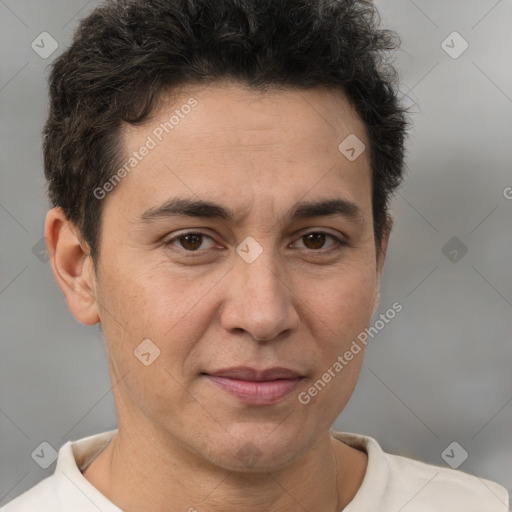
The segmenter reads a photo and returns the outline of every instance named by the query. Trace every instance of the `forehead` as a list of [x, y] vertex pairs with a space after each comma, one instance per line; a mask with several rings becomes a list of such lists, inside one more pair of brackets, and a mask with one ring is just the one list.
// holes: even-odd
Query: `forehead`
[[[198, 199], [230, 202], [234, 211], [246, 216], [250, 210], [242, 205], [266, 202], [266, 212], [274, 211], [281, 205], [286, 208], [299, 199], [308, 200], [307, 195], [335, 193], [367, 207], [371, 190], [369, 152], [365, 150], [353, 161], [342, 152], [344, 141], [358, 141], [361, 147], [370, 148], [364, 125], [342, 92], [321, 88], [302, 90], [288, 88], [263, 92], [232, 82], [223, 82], [200, 87], [186, 87], [163, 97], [150, 119], [140, 126], [126, 125], [121, 129], [125, 159], [137, 159], [136, 164], [115, 192], [129, 198], [129, 208], [141, 211], [161, 204], [173, 196], [194, 196]], [[143, 157], [134, 155], [146, 146]]]
[[[257, 146], [258, 142], [279, 142], [274, 139], [276, 133], [284, 132], [289, 136], [294, 135], [298, 139], [311, 138], [315, 131], [317, 135], [313, 141], [317, 145], [320, 139], [324, 140], [326, 145], [332, 143], [332, 138], [344, 138], [350, 134], [357, 134], [362, 138], [366, 137], [364, 124], [343, 92], [324, 87], [319, 87], [308, 89], [284, 88], [262, 91], [237, 82], [221, 81], [204, 86], [185, 86], [163, 95], [157, 108], [151, 117], [140, 130], [138, 126], [125, 125], [124, 134], [128, 140], [149, 131], [159, 140], [171, 134], [175, 137], [192, 133], [197, 138], [196, 145], [176, 146], [176, 150], [187, 150], [197, 148], [197, 146], [221, 141], [233, 146], [237, 143], [242, 151], [245, 146]], [[247, 145], [243, 145], [246, 136], [250, 137]]]

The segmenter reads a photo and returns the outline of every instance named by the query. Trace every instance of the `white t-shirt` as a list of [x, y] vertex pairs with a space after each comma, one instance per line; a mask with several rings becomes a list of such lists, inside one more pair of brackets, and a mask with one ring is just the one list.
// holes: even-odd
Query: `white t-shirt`
[[[333, 431], [332, 436], [368, 454], [368, 465], [362, 484], [354, 498], [342, 512], [508, 512], [509, 500], [507, 490], [499, 484], [460, 471], [428, 464], [412, 459], [383, 452], [375, 439], [357, 434]], [[99, 512], [123, 512], [101, 494], [81, 473], [107, 445], [118, 431], [113, 430], [64, 444], [60, 449], [54, 474], [39, 483], [4, 506], [0, 512]]]

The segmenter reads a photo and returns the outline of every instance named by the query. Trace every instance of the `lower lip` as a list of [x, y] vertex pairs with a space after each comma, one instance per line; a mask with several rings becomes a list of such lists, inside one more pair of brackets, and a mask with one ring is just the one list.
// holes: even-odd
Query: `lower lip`
[[282, 379], [270, 381], [250, 381], [234, 379], [211, 375], [205, 375], [209, 380], [219, 387], [237, 398], [244, 403], [255, 405], [265, 405], [275, 403], [283, 399], [295, 390], [302, 379], [300, 378]]

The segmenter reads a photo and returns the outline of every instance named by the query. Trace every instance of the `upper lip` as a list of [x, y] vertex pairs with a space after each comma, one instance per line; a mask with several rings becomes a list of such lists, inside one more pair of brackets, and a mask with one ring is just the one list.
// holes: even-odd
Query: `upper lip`
[[221, 369], [210, 372], [206, 372], [208, 375], [249, 381], [270, 381], [280, 379], [294, 379], [303, 377], [298, 372], [284, 367], [274, 367], [262, 370], [258, 370], [250, 367], [233, 367], [229, 368]]

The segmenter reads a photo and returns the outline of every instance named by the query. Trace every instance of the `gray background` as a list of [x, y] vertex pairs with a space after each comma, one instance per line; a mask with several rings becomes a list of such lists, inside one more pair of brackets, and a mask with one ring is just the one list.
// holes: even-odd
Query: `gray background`
[[[374, 436], [387, 451], [446, 466], [440, 453], [455, 440], [469, 453], [459, 469], [512, 487], [512, 378], [511, 374], [512, 240], [512, 198], [511, 145], [512, 123], [512, 0], [379, 0], [383, 24], [400, 32], [403, 47], [396, 57], [404, 100], [411, 107], [413, 126], [409, 142], [407, 181], [393, 201], [395, 224], [383, 277], [381, 305], [375, 319], [398, 300], [404, 308], [369, 344], [363, 370], [353, 397], [334, 428]], [[67, 45], [79, 18], [89, 13], [99, 2], [80, 0], [0, 0], [0, 152], [1, 174], [0, 203], [1, 240], [0, 305], [1, 352], [0, 363], [0, 501], [2, 505], [53, 472], [56, 464], [41, 470], [30, 455], [43, 440], [58, 450], [64, 442], [116, 427], [116, 420], [100, 327], [83, 326], [73, 318], [42, 254], [36, 255], [48, 206], [44, 191], [40, 131], [46, 115], [48, 63]], [[45, 30], [60, 44], [56, 52], [44, 60], [31, 47], [31, 42]], [[449, 57], [440, 44], [455, 30], [469, 43], [469, 48], [457, 58]], [[461, 48], [459, 39], [447, 40], [454, 52]], [[455, 245], [445, 246], [455, 236]]]

